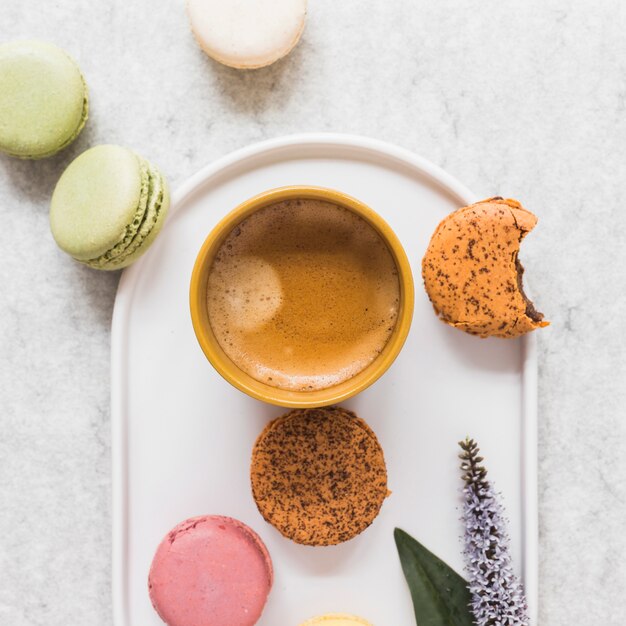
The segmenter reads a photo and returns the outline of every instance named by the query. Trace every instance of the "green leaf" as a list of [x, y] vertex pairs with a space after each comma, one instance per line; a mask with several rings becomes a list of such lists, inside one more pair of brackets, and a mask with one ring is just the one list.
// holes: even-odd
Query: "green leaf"
[[404, 573], [412, 596], [417, 626], [472, 626], [474, 622], [470, 607], [471, 596], [465, 580], [444, 562], [401, 529], [395, 528], [394, 536]]

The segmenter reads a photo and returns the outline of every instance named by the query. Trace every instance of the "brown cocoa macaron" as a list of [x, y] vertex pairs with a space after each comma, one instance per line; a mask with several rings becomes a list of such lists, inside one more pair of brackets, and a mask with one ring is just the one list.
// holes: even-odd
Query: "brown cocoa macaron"
[[426, 290], [437, 314], [446, 323], [470, 334], [486, 337], [514, 338], [549, 324], [525, 295], [522, 283], [523, 268], [517, 257], [521, 241], [536, 225], [538, 218], [515, 200], [494, 197], [457, 210], [443, 220], [434, 233], [422, 262], [422, 272]]
[[318, 408], [292, 411], [270, 422], [256, 441], [252, 455], [251, 472], [252, 492], [259, 510], [265, 520], [274, 526], [286, 537], [300, 544], [319, 546], [335, 545], [350, 540], [367, 528], [377, 516], [385, 499], [388, 495], [386, 466], [382, 449], [374, 433], [364, 421], [351, 412], [341, 408]]

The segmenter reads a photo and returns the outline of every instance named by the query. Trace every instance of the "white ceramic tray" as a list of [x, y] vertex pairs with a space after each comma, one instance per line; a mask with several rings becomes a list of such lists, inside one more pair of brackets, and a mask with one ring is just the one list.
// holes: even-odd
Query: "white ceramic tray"
[[[158, 542], [171, 527], [185, 518], [210, 512], [238, 517], [260, 533], [273, 557], [277, 577], [259, 626], [296, 626], [313, 615], [334, 611], [360, 614], [377, 626], [414, 626], [413, 611], [393, 541], [394, 526], [402, 527], [461, 572], [460, 478], [456, 442], [469, 434], [480, 442], [492, 480], [502, 493], [509, 518], [513, 555], [525, 582], [532, 615], [536, 613], [537, 559], [536, 426], [536, 354], [533, 336], [520, 340], [480, 340], [455, 330], [438, 321], [421, 286], [420, 262], [431, 234], [443, 215], [476, 199], [473, 194], [440, 169], [405, 150], [373, 140], [351, 136], [318, 134], [287, 137], [244, 148], [204, 168], [176, 190], [172, 214], [151, 251], [122, 276], [115, 305], [112, 336], [112, 404], [114, 485], [113, 572], [115, 626], [156, 626], [161, 623], [151, 606], [147, 590], [147, 571]], [[224, 214], [258, 192], [292, 183], [332, 187], [359, 198], [381, 214], [398, 234], [412, 263], [416, 286], [416, 305], [412, 329], [402, 353], [387, 374], [372, 387], [345, 404], [372, 425], [386, 453], [391, 494], [374, 524], [358, 538], [335, 548], [300, 547], [285, 539], [258, 514], [249, 487], [249, 460], [253, 442], [267, 421], [284, 411], [248, 398], [223, 381], [207, 362], [194, 337], [188, 307], [188, 285], [195, 256], [206, 235]]]

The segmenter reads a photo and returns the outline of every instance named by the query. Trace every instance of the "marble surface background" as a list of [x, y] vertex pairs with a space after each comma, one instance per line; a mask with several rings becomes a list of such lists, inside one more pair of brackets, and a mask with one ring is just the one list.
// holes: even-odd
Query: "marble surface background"
[[500, 194], [519, 198], [542, 219], [524, 245], [523, 258], [539, 307], [548, 314], [553, 326], [540, 333], [540, 623], [551, 626], [578, 624], [622, 625], [626, 614], [626, 414], [626, 240], [624, 196], [626, 181], [626, 6], [621, 0], [525, 0], [477, 0], [311, 1], [305, 38], [290, 57], [268, 69], [245, 73], [221, 67], [204, 57], [190, 36], [182, 0], [108, 0], [96, 4], [77, 0], [1, 0], [0, 39], [45, 38], [65, 47], [81, 64], [91, 89], [92, 111], [88, 127], [76, 144], [59, 156], [39, 163], [0, 158], [0, 393], [0, 624], [11, 626], [110, 626], [110, 475], [109, 356], [110, 322], [118, 274], [95, 273], [72, 262], [56, 249], [48, 229], [48, 201], [57, 177], [72, 158], [92, 144], [107, 142], [129, 145], [161, 165], [174, 186], [210, 160], [251, 142], [299, 131], [336, 131], [362, 134], [395, 142], [441, 165], [481, 196]]

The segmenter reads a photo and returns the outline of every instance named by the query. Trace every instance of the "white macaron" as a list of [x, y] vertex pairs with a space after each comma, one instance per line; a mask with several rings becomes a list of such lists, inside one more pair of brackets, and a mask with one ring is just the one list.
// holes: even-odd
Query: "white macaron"
[[187, 0], [187, 7], [193, 33], [201, 48], [212, 58], [226, 65], [241, 69], [254, 69], [269, 65], [287, 55], [297, 44], [304, 28], [306, 15], [307, 0]]

